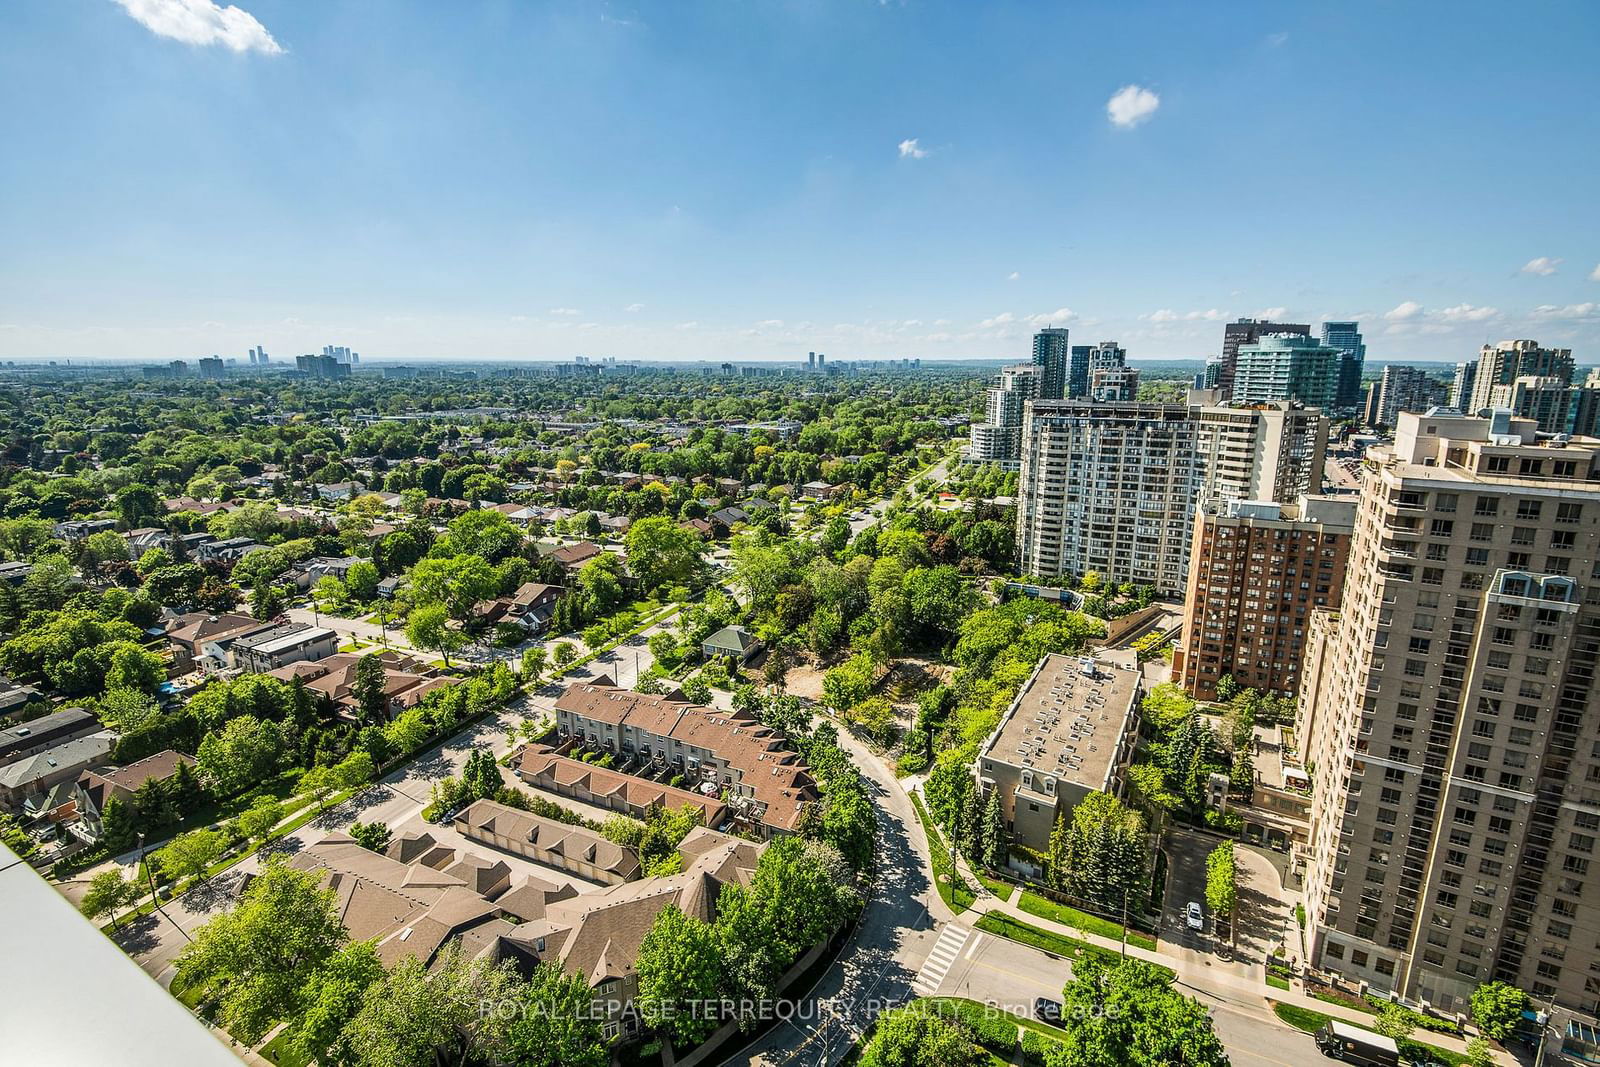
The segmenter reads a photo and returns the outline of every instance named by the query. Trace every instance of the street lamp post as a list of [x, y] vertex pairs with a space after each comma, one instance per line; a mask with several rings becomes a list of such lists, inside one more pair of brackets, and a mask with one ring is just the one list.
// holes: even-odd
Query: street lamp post
[[146, 860], [144, 845], [145, 839], [145, 833], [141, 831], [136, 834], [139, 851], [138, 863], [145, 871], [152, 896], [152, 908], [176, 928], [186, 941], [192, 941], [187, 932], [166, 913], [160, 905], [152, 872]]

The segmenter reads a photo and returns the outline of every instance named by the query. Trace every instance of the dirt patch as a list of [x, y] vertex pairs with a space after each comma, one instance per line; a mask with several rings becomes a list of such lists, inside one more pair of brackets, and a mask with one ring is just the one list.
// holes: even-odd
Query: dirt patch
[[783, 685], [785, 690], [789, 695], [814, 702], [821, 702], [823, 679], [827, 669], [813, 663], [793, 665], [786, 673]]

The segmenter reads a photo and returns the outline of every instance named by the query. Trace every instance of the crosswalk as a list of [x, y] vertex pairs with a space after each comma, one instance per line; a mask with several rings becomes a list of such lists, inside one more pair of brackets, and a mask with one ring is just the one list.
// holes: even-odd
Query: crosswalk
[[952, 923], [945, 926], [913, 983], [912, 988], [918, 995], [929, 996], [934, 994], [961, 953], [972, 933], [970, 929]]

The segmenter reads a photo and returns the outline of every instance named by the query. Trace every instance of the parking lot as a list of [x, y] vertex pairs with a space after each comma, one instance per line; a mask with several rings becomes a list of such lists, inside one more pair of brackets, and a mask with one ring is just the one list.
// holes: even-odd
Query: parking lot
[[[1219, 947], [1217, 923], [1206, 904], [1206, 857], [1223, 839], [1219, 837], [1175, 828], [1167, 833], [1163, 845], [1169, 864], [1163, 907], [1162, 939], [1197, 954], [1216, 955]], [[1276, 856], [1266, 850], [1236, 842], [1235, 855], [1238, 883], [1238, 925], [1232, 950], [1235, 959], [1244, 965], [1262, 962], [1282, 938], [1286, 916], [1293, 908], [1294, 893], [1283, 885]], [[1199, 902], [1205, 914], [1203, 930], [1192, 930], [1185, 921], [1185, 909], [1190, 901]]]

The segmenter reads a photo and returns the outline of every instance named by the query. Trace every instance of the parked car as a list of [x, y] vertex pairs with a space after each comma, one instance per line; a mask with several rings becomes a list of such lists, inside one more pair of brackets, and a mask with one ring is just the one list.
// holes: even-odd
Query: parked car
[[1199, 902], [1191, 901], [1187, 904], [1186, 915], [1186, 923], [1189, 928], [1195, 930], [1203, 930], [1204, 926], [1203, 910]]
[[1034, 1001], [1034, 1015], [1040, 1021], [1053, 1024], [1059, 1024], [1063, 1007], [1061, 1003], [1041, 996]]

